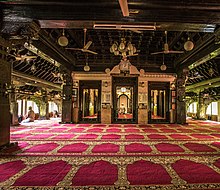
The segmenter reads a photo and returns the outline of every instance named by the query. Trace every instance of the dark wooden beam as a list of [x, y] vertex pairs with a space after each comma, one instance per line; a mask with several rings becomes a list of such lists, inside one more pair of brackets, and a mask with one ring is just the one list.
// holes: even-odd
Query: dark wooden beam
[[219, 87], [220, 85], [220, 77], [216, 77], [218, 78], [215, 78], [207, 80], [194, 84], [187, 86], [186, 87], [186, 91], [203, 91], [205, 89], [213, 87]]
[[[203, 61], [206, 56], [211, 59], [218, 55], [220, 53], [213, 53], [216, 55], [214, 56], [208, 56], [213, 54], [212, 53], [216, 51], [217, 52], [219, 52], [220, 45], [219, 44], [215, 44], [216, 37], [220, 35], [220, 29], [218, 29], [212, 34], [207, 34], [203, 39], [200, 44], [197, 44], [197, 45], [193, 50], [182, 56], [178, 59], [175, 62], [175, 68], [179, 69], [180, 68], [187, 67], [199, 60]], [[207, 62], [210, 59], [206, 59]]]
[[[39, 86], [53, 90], [61, 91], [61, 85], [55, 84], [39, 78], [19, 72], [15, 71], [12, 71], [12, 80], [15, 79], [17, 81], [19, 78], [19, 82], [29, 82], [29, 81], [33, 82], [33, 86]], [[36, 82], [38, 83], [35, 83]]]
[[[48, 47], [46, 48], [51, 48], [55, 54], [60, 57], [61, 60], [62, 58], [61, 64], [63, 63], [65, 67], [72, 69], [75, 64], [75, 58], [69, 53], [65, 51], [63, 51], [63, 50], [60, 46], [50, 39], [48, 35], [45, 31], [46, 30], [41, 30], [39, 33], [39, 35], [40, 39], [38, 39]], [[37, 48], [40, 49], [40, 47]]]
[[[68, 30], [68, 32], [70, 35], [74, 40], [79, 48], [82, 48], [83, 47], [82, 38], [81, 40], [77, 33], [73, 30]], [[83, 34], [83, 29], [82, 32]]]
[[52, 49], [48, 48], [48, 46], [47, 46], [48, 44], [45, 44], [39, 40], [37, 41], [33, 41], [32, 44], [41, 51], [48, 55], [50, 57], [66, 67], [67, 68], [71, 69], [72, 71], [74, 68], [74, 64], [71, 63], [65, 60], [57, 54], [57, 52]]

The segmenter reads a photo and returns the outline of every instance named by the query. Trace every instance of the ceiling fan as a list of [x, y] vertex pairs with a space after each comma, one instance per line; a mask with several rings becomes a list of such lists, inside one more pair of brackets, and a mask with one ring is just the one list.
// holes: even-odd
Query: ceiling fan
[[89, 50], [90, 45], [91, 47], [92, 41], [88, 41], [86, 44], [86, 32], [87, 30], [88, 29], [84, 28], [84, 47], [82, 48], [66, 48], [64, 49], [75, 50], [79, 50], [83, 52], [95, 54], [99, 54], [93, 51]]
[[125, 16], [129, 16], [129, 13], [128, 4], [127, 0], [119, 0], [120, 7], [123, 15], [125, 18]]
[[151, 55], [164, 54], [180, 54], [185, 52], [183, 51], [179, 51], [169, 50], [169, 46], [167, 40], [167, 31], [165, 31], [165, 37], [164, 50], [163, 51], [151, 53]]

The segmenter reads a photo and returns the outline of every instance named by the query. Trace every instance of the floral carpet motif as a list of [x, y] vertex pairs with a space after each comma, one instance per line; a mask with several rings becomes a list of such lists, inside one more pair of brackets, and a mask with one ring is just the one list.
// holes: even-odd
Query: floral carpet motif
[[60, 189], [137, 189], [220, 189], [220, 123], [216, 122], [189, 120], [187, 125], [169, 124], [150, 124], [146, 125], [124, 124], [60, 124], [57, 122], [46, 122], [26, 124], [15, 127], [11, 127], [11, 142], [18, 142], [18, 147], [11, 147], [0, 152], [0, 189]]

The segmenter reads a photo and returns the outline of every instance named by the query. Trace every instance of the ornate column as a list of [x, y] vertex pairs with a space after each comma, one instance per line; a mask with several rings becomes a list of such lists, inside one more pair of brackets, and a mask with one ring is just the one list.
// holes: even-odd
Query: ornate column
[[197, 119], [204, 119], [205, 117], [206, 105], [205, 107], [203, 96], [202, 98], [202, 93], [200, 92], [198, 93], [197, 104], [197, 114], [196, 112]]
[[180, 124], [185, 124], [186, 122], [186, 111], [185, 94], [185, 84], [188, 74], [189, 71], [188, 68], [185, 68], [177, 72], [177, 82], [176, 86], [177, 94], [177, 100], [176, 104], [177, 108], [176, 122]]
[[18, 105], [16, 97], [16, 90], [15, 86], [12, 85], [11, 89], [10, 98], [10, 111], [12, 115], [11, 118], [11, 124], [14, 126], [19, 125], [18, 118]]
[[45, 119], [49, 120], [50, 119], [49, 114], [49, 106], [47, 92], [46, 90], [42, 90], [42, 93], [43, 97], [42, 98], [44, 103], [44, 107], [42, 108], [44, 108], [43, 112], [45, 117]]
[[55, 102], [58, 108], [58, 111], [57, 109], [58, 113], [61, 113], [62, 109], [62, 101], [59, 99], [54, 99], [54, 104]]
[[220, 122], [220, 100], [218, 100], [218, 117], [217, 121]]
[[62, 70], [64, 82], [62, 96], [62, 118], [61, 122], [64, 123], [71, 123], [73, 122], [72, 113], [73, 109], [72, 94], [73, 83], [71, 75], [71, 72], [66, 70]]
[[47, 91], [43, 89], [41, 89], [42, 95], [42, 96], [39, 100], [37, 99], [34, 100], [35, 102], [39, 107], [39, 112], [40, 116], [39, 114], [40, 117], [45, 119], [49, 119], [48, 104], [48, 102]]
[[7, 49], [11, 47], [10, 43], [0, 36], [0, 108], [1, 112], [0, 117], [0, 147], [9, 146], [10, 144], [10, 123], [11, 119], [10, 108], [8, 89], [11, 84], [11, 63], [7, 61]]

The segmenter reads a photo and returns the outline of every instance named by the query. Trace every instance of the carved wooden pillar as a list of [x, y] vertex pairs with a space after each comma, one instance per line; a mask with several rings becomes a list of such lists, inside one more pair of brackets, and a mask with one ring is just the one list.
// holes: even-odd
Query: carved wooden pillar
[[40, 117], [41, 117], [45, 119], [49, 119], [49, 114], [48, 109], [49, 111], [48, 106], [49, 108], [48, 103], [47, 91], [42, 89], [41, 91], [42, 93], [42, 98], [40, 102], [41, 103], [36, 103], [39, 105], [40, 111], [39, 109], [40, 113]]
[[57, 104], [58, 110], [57, 109], [58, 113], [60, 113], [62, 112], [62, 101], [58, 100], [53, 101]]
[[180, 124], [185, 124], [186, 122], [186, 111], [185, 94], [185, 82], [188, 75], [188, 69], [185, 68], [183, 69], [177, 73], [177, 82], [176, 86], [177, 94], [177, 104], [176, 102], [177, 109], [176, 122]]
[[0, 147], [6, 146], [10, 144], [10, 125], [11, 117], [10, 112], [9, 95], [7, 89], [11, 84], [11, 62], [10, 64], [7, 60], [7, 48], [9, 44], [9, 43], [0, 36], [0, 113]]
[[65, 71], [65, 74], [63, 74], [64, 79], [65, 83], [63, 86], [62, 103], [62, 123], [72, 123], [73, 121], [72, 114], [73, 116], [72, 110], [73, 112], [72, 97], [72, 90], [73, 84], [72, 80], [71, 73], [70, 71]]
[[11, 119], [11, 123], [13, 126], [18, 125], [19, 125], [18, 118], [18, 105], [16, 97], [16, 90], [14, 86], [12, 86], [10, 96], [10, 108], [12, 116]]
[[45, 99], [46, 109], [46, 119], [49, 120], [50, 118], [49, 110], [49, 106], [48, 97], [46, 95]]
[[220, 122], [220, 100], [218, 100], [218, 116], [217, 121]]
[[203, 98], [201, 92], [198, 93], [197, 104], [197, 111], [196, 116], [197, 114], [197, 119], [204, 119], [205, 118], [205, 114], [206, 106], [205, 106]]
[[43, 108], [44, 109], [43, 112], [44, 113], [45, 119], [49, 120], [50, 119], [49, 114], [49, 106], [47, 92], [46, 90], [42, 90], [42, 93], [43, 97], [42, 97], [44, 105]]

